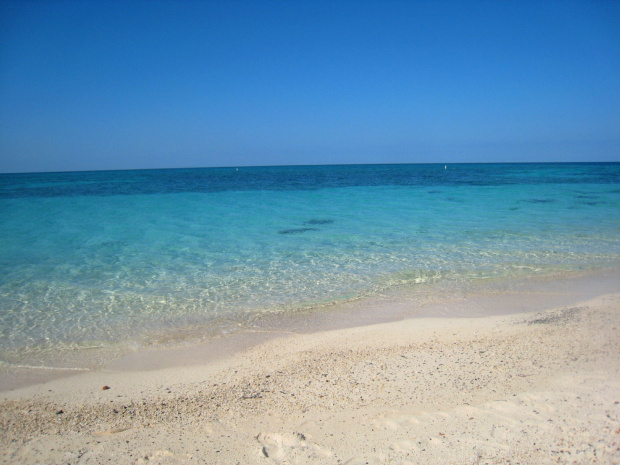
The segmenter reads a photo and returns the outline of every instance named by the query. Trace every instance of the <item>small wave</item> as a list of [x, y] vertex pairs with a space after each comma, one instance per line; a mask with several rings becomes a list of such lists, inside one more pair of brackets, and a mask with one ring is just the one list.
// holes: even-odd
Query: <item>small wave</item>
[[70, 367], [65, 367], [43, 366], [36, 365], [18, 364], [12, 363], [4, 361], [0, 361], [0, 368], [27, 369], [49, 370], [60, 371], [90, 371], [90, 368]]

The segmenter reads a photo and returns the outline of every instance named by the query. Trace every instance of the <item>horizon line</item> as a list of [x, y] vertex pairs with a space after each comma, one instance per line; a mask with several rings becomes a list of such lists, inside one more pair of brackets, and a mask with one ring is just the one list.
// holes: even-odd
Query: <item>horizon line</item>
[[134, 168], [106, 169], [66, 170], [52, 171], [14, 171], [0, 172], [0, 176], [5, 175], [49, 174], [90, 173], [102, 172], [143, 171], [186, 170], [209, 169], [270, 168], [295, 167], [347, 166], [400, 165], [469, 165], [476, 164], [481, 165], [486, 164], [491, 165], [495, 164], [499, 165], [549, 164], [620, 164], [620, 161], [522, 161], [468, 162], [436, 162], [384, 163], [339, 163], [327, 164], [323, 163], [311, 164], [285, 164], [263, 165], [236, 165], [214, 166], [196, 166], [174, 167]]

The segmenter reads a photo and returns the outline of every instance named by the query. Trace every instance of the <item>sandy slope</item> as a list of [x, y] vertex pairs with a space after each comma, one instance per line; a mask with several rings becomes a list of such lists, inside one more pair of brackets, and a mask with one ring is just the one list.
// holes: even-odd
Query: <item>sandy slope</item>
[[415, 319], [366, 327], [279, 338], [229, 358], [206, 365], [146, 372], [94, 373], [68, 378], [6, 394], [0, 409], [0, 460], [4, 463], [122, 464], [126, 463], [317, 464], [438, 463], [473, 464], [496, 463], [620, 463], [620, 295], [613, 294], [543, 313], [470, 319], [460, 318]]

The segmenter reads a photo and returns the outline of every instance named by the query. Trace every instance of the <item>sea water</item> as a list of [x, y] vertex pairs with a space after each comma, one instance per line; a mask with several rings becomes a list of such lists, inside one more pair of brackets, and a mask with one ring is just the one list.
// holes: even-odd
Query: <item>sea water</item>
[[0, 366], [68, 367], [81, 364], [66, 354], [123, 347], [139, 348], [158, 343], [215, 337], [248, 328], [268, 314], [272, 319], [384, 294], [396, 288], [414, 291], [418, 285], [465, 285], [473, 280], [620, 266], [620, 163], [585, 163], [581, 164], [463, 164], [252, 167], [0, 175]]

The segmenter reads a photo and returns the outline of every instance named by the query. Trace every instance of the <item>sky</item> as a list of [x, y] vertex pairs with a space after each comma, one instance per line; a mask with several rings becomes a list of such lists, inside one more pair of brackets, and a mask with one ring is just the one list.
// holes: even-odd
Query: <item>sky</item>
[[304, 164], [566, 161], [620, 161], [620, 1], [422, 1], [306, 0], [220, 1], [108, 1], [0, 0], [0, 172], [13, 172]]

